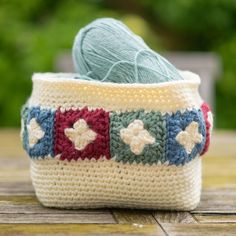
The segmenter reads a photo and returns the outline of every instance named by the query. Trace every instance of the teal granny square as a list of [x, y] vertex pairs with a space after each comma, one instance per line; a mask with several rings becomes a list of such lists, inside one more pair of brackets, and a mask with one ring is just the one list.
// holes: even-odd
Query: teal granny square
[[125, 112], [120, 113], [116, 112], [110, 112], [110, 147], [111, 155], [116, 161], [126, 163], [134, 163], [132, 162], [147, 164], [151, 164], [161, 162], [161, 163], [165, 162], [166, 129], [166, 122], [164, 118], [160, 112], [146, 112], [143, 110], [137, 110], [139, 111]]

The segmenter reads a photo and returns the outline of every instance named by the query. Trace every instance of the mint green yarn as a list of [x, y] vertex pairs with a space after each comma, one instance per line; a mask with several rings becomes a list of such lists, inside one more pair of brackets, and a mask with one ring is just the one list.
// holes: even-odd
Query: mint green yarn
[[140, 37], [136, 35], [127, 27], [124, 24], [117, 20], [109, 18], [104, 18], [96, 20], [80, 30], [75, 39], [73, 49], [73, 61], [77, 73], [79, 73], [82, 79], [95, 80], [118, 83], [157, 83], [176, 80], [182, 80], [181, 76], [173, 65], [157, 53], [150, 49]]

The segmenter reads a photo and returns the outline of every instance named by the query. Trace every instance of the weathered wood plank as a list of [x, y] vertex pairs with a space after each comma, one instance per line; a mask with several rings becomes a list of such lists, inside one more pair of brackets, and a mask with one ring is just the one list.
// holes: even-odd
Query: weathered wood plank
[[15, 158], [26, 157], [26, 154], [22, 147], [22, 144], [20, 138], [20, 129], [1, 129], [0, 132], [0, 150], [1, 150], [0, 154], [0, 158], [2, 157]]
[[118, 209], [114, 209], [116, 210], [112, 210], [114, 216], [118, 223], [123, 224], [158, 224], [152, 215], [152, 211], [138, 210], [134, 210]]
[[4, 196], [6, 195], [2, 196], [0, 194], [0, 206], [7, 205], [36, 205], [34, 204], [38, 205], [39, 204], [37, 199], [36, 196], [32, 195], [18, 196], [10, 195], [12, 196]]
[[11, 169], [0, 169], [0, 183], [3, 182], [25, 182], [30, 181], [30, 175], [29, 168], [25, 169], [18, 169], [15, 168]]
[[213, 236], [231, 236], [236, 235], [236, 224], [162, 224], [163, 227], [167, 234], [173, 236], [198, 236], [202, 235]]
[[0, 166], [0, 170], [8, 170], [6, 169], [12, 170], [12, 169], [17, 171], [18, 170], [29, 170], [30, 162], [29, 158], [27, 157], [23, 157], [19, 156], [17, 157], [13, 157], [3, 156], [5, 157], [0, 156], [1, 163], [4, 163]]
[[63, 223], [61, 224], [72, 223], [101, 223], [108, 224], [106, 223], [115, 224], [116, 222], [110, 212], [104, 213], [93, 213], [85, 214], [87, 213], [79, 214], [63, 214], [62, 212], [59, 214], [0, 214], [0, 224], [4, 223], [17, 224], [17, 223], [32, 224], [36, 223], [38, 224], [42, 224], [51, 223], [49, 224], [58, 223], [56, 224]]
[[158, 223], [162, 224], [163, 223], [171, 223], [188, 224], [197, 223], [196, 221], [189, 212], [171, 212], [159, 211], [155, 211], [153, 214], [155, 219], [156, 219]]
[[0, 213], [8, 213], [6, 214], [13, 213], [20, 214], [24, 213], [25, 214], [29, 213], [34, 214], [106, 214], [110, 213], [108, 209], [80, 209], [76, 210], [66, 209], [50, 208], [42, 206], [34, 195], [30, 196], [31, 195], [27, 196], [0, 196]]
[[204, 189], [202, 196], [201, 201], [199, 205], [196, 209], [191, 212], [194, 213], [236, 213], [236, 188], [232, 189], [228, 189], [224, 188], [225, 189]]
[[[45, 207], [41, 205], [7, 205], [5, 206], [0, 206], [0, 214], [4, 214], [2, 213], [9, 214], [48, 214], [46, 215], [55, 214], [100, 214], [104, 214], [109, 212], [109, 210], [107, 209], [80, 209], [76, 210], [72, 209], [65, 209], [51, 208]], [[50, 223], [50, 220], [47, 222]]]
[[[9, 214], [48, 214], [46, 215], [55, 214], [81, 214], [104, 214], [109, 212], [109, 210], [107, 209], [77, 209], [79, 210], [71, 209], [64, 209], [52, 208], [44, 207], [40, 205], [14, 205], [8, 206], [10, 205], [6, 206], [0, 206], [0, 214], [4, 214], [2, 213]], [[47, 222], [50, 223], [50, 220]]]
[[1, 196], [18, 195], [34, 195], [34, 190], [31, 182], [30, 181], [14, 182], [8, 182], [4, 181], [6, 182], [0, 182], [0, 194]]
[[[236, 188], [236, 173], [235, 169], [236, 165], [236, 149], [234, 145], [235, 151], [235, 155], [233, 156], [226, 156], [222, 154], [222, 156], [207, 156], [203, 157], [203, 187], [207, 188], [211, 187], [224, 188]], [[225, 148], [229, 146], [225, 146], [224, 148]]]
[[236, 223], [236, 214], [194, 214], [194, 216], [199, 223]]
[[163, 232], [158, 225], [144, 225], [141, 227], [136, 225], [132, 225], [104, 224], [92, 224], [94, 225], [88, 224], [29, 224], [26, 225], [22, 224], [0, 224], [0, 235], [9, 236], [16, 236], [35, 235], [39, 236], [46, 235], [50, 236], [52, 235], [69, 236], [74, 235], [95, 236], [100, 235], [107, 236], [109, 235], [118, 236], [164, 236]]
[[223, 159], [229, 157], [236, 157], [236, 148], [235, 150], [236, 144], [236, 132], [234, 131], [218, 130], [214, 130], [213, 132], [211, 144], [208, 152], [206, 155], [207, 159], [209, 157], [207, 156], [214, 157], [223, 157]]

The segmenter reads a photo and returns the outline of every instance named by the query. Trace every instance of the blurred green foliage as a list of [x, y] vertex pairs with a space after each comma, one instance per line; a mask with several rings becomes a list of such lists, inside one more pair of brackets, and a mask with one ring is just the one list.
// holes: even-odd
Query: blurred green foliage
[[146, 17], [159, 26], [159, 31], [163, 36], [164, 48], [175, 50], [208, 51], [213, 51], [218, 53], [221, 58], [223, 66], [223, 73], [216, 86], [216, 106], [215, 110], [216, 124], [217, 128], [232, 129], [236, 129], [236, 107], [235, 103], [236, 99], [236, 0], [191, 0], [138, 0], [141, 5], [141, 8], [146, 8]]
[[216, 92], [216, 114], [218, 127], [236, 129], [236, 107], [234, 103], [236, 96], [236, 0], [230, 0], [135, 0], [56, 0], [33, 0], [0, 0], [0, 82], [0, 126], [18, 126], [20, 122], [19, 110], [30, 94], [31, 88], [31, 76], [34, 71], [54, 71], [55, 58], [62, 50], [72, 48], [73, 39], [80, 28], [94, 19], [100, 17], [111, 17], [120, 18], [147, 41], [150, 46], [156, 49], [175, 50], [189, 50], [214, 51], [219, 53], [222, 57], [224, 73], [218, 82]]
[[236, 26], [236, 0], [178, 0], [138, 0], [145, 7], [150, 9], [150, 13], [154, 21], [159, 23], [157, 24], [169, 33], [168, 34], [173, 36], [175, 42], [175, 38], [180, 39], [182, 43], [178, 40], [174, 47], [179, 49], [200, 50], [208, 50], [216, 45], [225, 41], [225, 39], [234, 35]]
[[105, 11], [99, 1], [76, 1], [70, 0], [62, 1], [46, 0], [48, 1], [38, 0], [25, 0], [21, 1], [17, 0], [0, 0], [0, 72], [1, 76], [0, 97], [0, 126], [15, 126], [20, 124], [20, 108], [30, 94], [31, 88], [31, 76], [33, 72], [40, 72], [53, 71], [53, 64], [55, 60], [55, 56], [63, 49], [68, 49], [72, 47], [73, 39], [78, 30], [87, 23], [93, 19], [105, 15], [116, 16], [115, 12], [108, 10]]

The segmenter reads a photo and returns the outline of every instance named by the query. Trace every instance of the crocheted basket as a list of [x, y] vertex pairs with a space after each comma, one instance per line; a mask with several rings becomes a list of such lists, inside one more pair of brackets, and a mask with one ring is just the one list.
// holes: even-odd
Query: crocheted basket
[[106, 82], [88, 81], [76, 79], [76, 74], [51, 73], [39, 74], [33, 74], [33, 90], [30, 98], [22, 110], [22, 134], [23, 145], [31, 159], [31, 178], [39, 201], [45, 206], [67, 208], [131, 207], [138, 208], [184, 210], [190, 210], [195, 208], [199, 202], [201, 190], [201, 156], [208, 148], [212, 124], [212, 115], [208, 106], [204, 103], [199, 95], [198, 90], [200, 79], [197, 75], [189, 72], [180, 72], [185, 80], [155, 84], [119, 84]]

